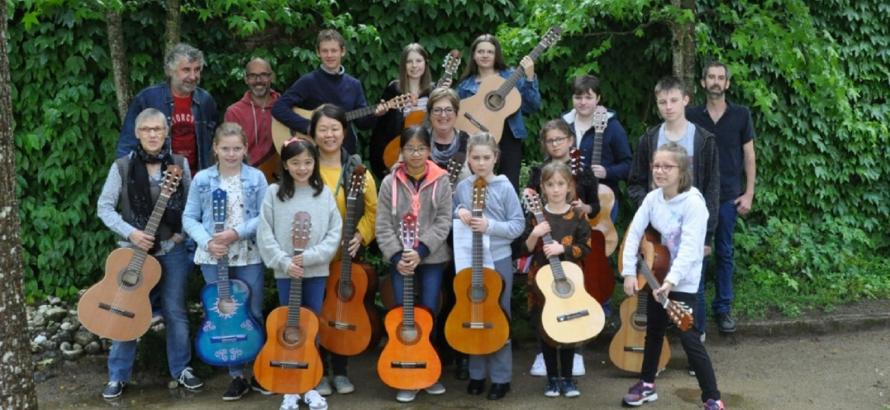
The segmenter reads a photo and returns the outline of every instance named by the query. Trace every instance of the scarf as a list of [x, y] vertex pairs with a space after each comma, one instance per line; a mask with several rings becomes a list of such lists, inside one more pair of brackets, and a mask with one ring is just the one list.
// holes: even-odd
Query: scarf
[[431, 156], [433, 161], [437, 164], [447, 164], [450, 159], [458, 152], [461, 144], [460, 135], [455, 129], [454, 134], [454, 138], [446, 150], [440, 150], [437, 143], [433, 139]]
[[[166, 170], [167, 166], [174, 163], [169, 147], [169, 143], [165, 143], [159, 154], [148, 154], [139, 143], [137, 147], [135, 153], [130, 163], [128, 186], [128, 197], [134, 217], [134, 225], [137, 229], [144, 230], [149, 220], [155, 204], [152, 200], [147, 165], [161, 163], [161, 171]], [[181, 220], [184, 207], [184, 191], [181, 184], [169, 199], [160, 223], [170, 228], [172, 232], [177, 233], [181, 232]], [[159, 248], [160, 240], [156, 240], [150, 253], [155, 253]]]

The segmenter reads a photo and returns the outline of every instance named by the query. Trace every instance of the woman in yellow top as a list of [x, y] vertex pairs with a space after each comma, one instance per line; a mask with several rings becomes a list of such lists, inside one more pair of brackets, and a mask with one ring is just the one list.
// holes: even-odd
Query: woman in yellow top
[[[355, 221], [347, 221], [347, 198], [354, 168], [362, 163], [358, 155], [349, 156], [343, 145], [347, 124], [345, 111], [334, 104], [325, 104], [316, 109], [311, 118], [309, 132], [318, 148], [320, 155], [320, 171], [323, 182], [333, 194], [344, 223], [344, 235], [353, 230], [345, 225], [350, 222], [354, 224], [354, 234], [351, 238], [343, 238], [341, 249], [333, 259], [332, 269], [339, 272], [343, 249], [347, 250], [352, 258], [356, 256], [361, 246], [366, 246], [374, 240], [377, 202], [377, 187], [374, 179], [369, 171], [365, 171], [363, 201], [356, 201]], [[328, 351], [322, 342], [322, 353], [326, 375], [332, 378], [323, 377], [317, 389], [323, 395], [330, 395], [332, 392], [331, 383], [339, 395], [354, 392], [354, 387], [347, 376], [347, 357]], [[331, 275], [326, 288], [332, 289], [339, 284], [331, 282], [339, 280], [339, 275]]]

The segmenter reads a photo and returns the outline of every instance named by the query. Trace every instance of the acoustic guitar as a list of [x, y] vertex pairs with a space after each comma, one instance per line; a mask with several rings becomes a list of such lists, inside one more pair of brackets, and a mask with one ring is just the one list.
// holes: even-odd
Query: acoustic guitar
[[[382, 105], [387, 109], [400, 109], [415, 103], [416, 97], [409, 94], [402, 94], [380, 104], [372, 105], [353, 110], [346, 113], [346, 118], [347, 122], [372, 115], [376, 112], [378, 106]], [[290, 128], [273, 117], [271, 124], [271, 131], [274, 145], [276, 150], [280, 154], [283, 142], [294, 136], [299, 136], [306, 139], [310, 139], [309, 136], [297, 131], [292, 132]], [[297, 107], [293, 107], [293, 112], [309, 122], [314, 111]]]
[[466, 160], [466, 156], [464, 152], [456, 152], [448, 162], [446, 168], [448, 175], [449, 183], [451, 187], [453, 192], [457, 184], [460, 180], [460, 175]]
[[[654, 228], [648, 227], [643, 237], [639, 248], [638, 277], [642, 275], [650, 289], [654, 290], [659, 288], [669, 269], [670, 258], [668, 249], [660, 243], [660, 236]], [[682, 331], [687, 331], [693, 323], [692, 309], [683, 302], [671, 300], [664, 296], [654, 299], [663, 306], [669, 319]], [[655, 272], [659, 272], [658, 279]]]
[[[455, 305], [447, 317], [444, 333], [447, 341], [455, 350], [469, 354], [480, 355], [492, 353], [504, 346], [509, 336], [509, 320], [498, 302], [505, 287], [498, 271], [483, 266], [483, 242], [482, 233], [473, 231], [472, 236], [472, 266], [456, 273], [453, 284], [455, 296]], [[485, 206], [486, 182], [484, 178], [477, 178], [474, 184], [472, 213], [474, 218], [482, 218]]]
[[[441, 362], [430, 341], [430, 333], [433, 329], [433, 315], [425, 309], [415, 307], [414, 282], [414, 275], [404, 275], [403, 306], [392, 309], [386, 316], [385, 323], [388, 340], [378, 359], [376, 372], [385, 385], [396, 389], [411, 390], [426, 388], [437, 382], [441, 374]], [[407, 213], [400, 222], [400, 235], [403, 247], [406, 251], [414, 248], [418, 234], [416, 216]]]
[[[101, 337], [117, 341], [126, 341], [133, 340], [143, 335], [149, 329], [152, 315], [149, 294], [152, 288], [159, 282], [161, 275], [161, 266], [156, 258], [139, 248], [118, 248], [110, 253], [106, 259], [104, 278], [88, 289], [80, 299], [77, 306], [78, 319], [89, 331]], [[167, 206], [167, 202], [179, 185], [182, 175], [182, 169], [177, 165], [168, 165], [164, 173], [164, 178], [160, 186], [160, 193], [144, 231], [147, 235], [154, 236]]]
[[[471, 113], [471, 118], [462, 114], [457, 117], [456, 127], [472, 135], [480, 132], [483, 127], [499, 142], [503, 133], [505, 119], [520, 109], [522, 98], [515, 86], [522, 76], [526, 74], [521, 68], [516, 68], [507, 80], [497, 75], [493, 75], [482, 80], [475, 95], [461, 100], [460, 107], [462, 113]], [[540, 54], [553, 44], [560, 38], [562, 29], [558, 25], [550, 28], [539, 43], [528, 55], [533, 60], [538, 58]]]
[[[290, 278], [290, 284], [288, 305], [276, 308], [267, 316], [266, 327], [268, 339], [254, 362], [254, 374], [262, 387], [271, 392], [282, 394], [302, 394], [317, 386], [323, 374], [322, 362], [316, 344], [318, 328], [318, 319], [311, 310], [302, 306], [302, 278]], [[311, 229], [311, 219], [309, 213], [300, 211], [295, 214], [293, 224], [293, 241], [294, 255], [300, 255], [305, 249], [309, 240]]]
[[[590, 239], [590, 252], [583, 258], [584, 285], [587, 292], [602, 304], [610, 299], [614, 290], [615, 281], [614, 274], [605, 251], [606, 245], [606, 239], [601, 231], [592, 229]], [[580, 179], [584, 177], [581, 151], [576, 148], [571, 148], [569, 155], [569, 164], [577, 185], [581, 183]]]
[[[265, 338], [260, 325], [250, 312], [250, 290], [242, 280], [228, 278], [228, 256], [225, 255], [218, 260], [218, 278], [216, 282], [206, 284], [200, 293], [204, 312], [204, 319], [195, 339], [195, 347], [198, 357], [207, 364], [215, 366], [227, 366], [247, 363], [254, 359], [264, 344]], [[224, 231], [227, 212], [227, 192], [218, 188], [212, 192], [212, 215], [214, 223], [214, 231], [218, 233]]]
[[[577, 344], [595, 337], [604, 327], [605, 319], [603, 311], [599, 303], [584, 290], [583, 274], [580, 267], [573, 263], [560, 260], [557, 256], [549, 258], [549, 264], [541, 267], [535, 275], [535, 282], [545, 298], [540, 322], [547, 337], [558, 344]], [[527, 190], [524, 195], [527, 208], [535, 217], [537, 224], [546, 221], [539, 198], [533, 191]], [[545, 244], [554, 243], [552, 236], [548, 232], [543, 239]]]
[[353, 170], [349, 187], [346, 193], [346, 215], [341, 242], [341, 260], [331, 264], [329, 277], [327, 282], [325, 298], [321, 310], [320, 344], [328, 350], [343, 356], [353, 356], [361, 353], [368, 347], [373, 333], [365, 298], [369, 283], [368, 275], [360, 264], [354, 264], [348, 249], [349, 241], [355, 236], [356, 226], [362, 215], [357, 214], [359, 202], [364, 200], [365, 174], [365, 167], [359, 163]]
[[[647, 319], [647, 309], [648, 291], [641, 291], [636, 295], [630, 296], [621, 303], [620, 311], [621, 326], [614, 336], [609, 346], [609, 359], [618, 368], [627, 372], [640, 373], [642, 369], [643, 355], [644, 351]], [[659, 370], [665, 368], [670, 359], [671, 351], [667, 338], [665, 335], [658, 363]]]
[[[600, 212], [593, 218], [590, 221], [592, 228], [596, 231], [602, 232], [605, 238], [605, 253], [607, 257], [612, 255], [617, 247], [618, 241], [618, 237], [616, 229], [610, 216], [615, 205], [615, 194], [607, 184], [599, 183], [598, 195], [600, 206]], [[591, 158], [591, 165], [601, 165], [602, 161], [602, 155], [603, 135], [607, 125], [608, 119], [608, 113], [604, 106], [597, 106], [593, 115], [593, 125], [595, 133]]]
[[[442, 77], [435, 83], [434, 89], [441, 87], [447, 80], [452, 79], [459, 68], [461, 61], [461, 55], [460, 51], [453, 49], [445, 58], [442, 66], [444, 70]], [[398, 133], [389, 141], [384, 149], [383, 158], [383, 162], [388, 170], [398, 161], [400, 154], [400, 136]], [[423, 124], [427, 117], [428, 113], [424, 110], [417, 110], [409, 113], [404, 120], [402, 129]]]

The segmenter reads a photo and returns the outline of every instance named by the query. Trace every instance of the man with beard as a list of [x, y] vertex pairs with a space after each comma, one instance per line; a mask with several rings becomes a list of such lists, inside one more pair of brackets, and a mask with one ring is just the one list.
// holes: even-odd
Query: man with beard
[[253, 58], [245, 67], [245, 82], [249, 87], [241, 99], [228, 107], [224, 117], [225, 121], [238, 123], [241, 127], [247, 140], [248, 146], [248, 160], [249, 164], [263, 171], [269, 183], [275, 181], [274, 173], [280, 166], [280, 159], [274, 146], [271, 131], [271, 108], [281, 95], [270, 87], [276, 77], [268, 61], [261, 58]]
[[[715, 135], [719, 152], [720, 188], [718, 218], [714, 241], [716, 260], [715, 277], [716, 293], [711, 307], [720, 333], [734, 333], [737, 325], [731, 315], [733, 296], [732, 280], [734, 268], [733, 253], [733, 234], [737, 214], [745, 215], [751, 210], [755, 189], [756, 167], [754, 144], [754, 130], [750, 112], [747, 107], [727, 102], [725, 93], [730, 86], [731, 70], [724, 64], [713, 60], [703, 68], [701, 83], [707, 94], [707, 104], [688, 108], [686, 112], [687, 118]], [[698, 292], [699, 312], [705, 312], [704, 283], [702, 279]], [[695, 326], [702, 331], [705, 323], [704, 314], [695, 317]], [[745, 177], [744, 191], [742, 191], [742, 173]]]
[[204, 63], [204, 57], [201, 51], [187, 44], [181, 43], [174, 46], [165, 57], [164, 66], [168, 81], [145, 88], [136, 95], [130, 105], [122, 127], [117, 147], [116, 157], [120, 157], [128, 154], [135, 149], [138, 142], [135, 133], [135, 117], [147, 108], [154, 108], [162, 112], [166, 118], [169, 131], [168, 138], [173, 153], [184, 156], [189, 162], [190, 168], [196, 172], [212, 164], [211, 141], [218, 122], [218, 109], [213, 97], [205, 90], [198, 87]]

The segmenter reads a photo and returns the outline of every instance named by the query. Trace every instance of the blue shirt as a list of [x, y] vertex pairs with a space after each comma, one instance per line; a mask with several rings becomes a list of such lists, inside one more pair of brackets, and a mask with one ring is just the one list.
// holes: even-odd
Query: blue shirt
[[[538, 81], [536, 77], [532, 82], [528, 82], [523, 74], [515, 85], [520, 93], [522, 100], [520, 108], [517, 112], [507, 117], [506, 122], [515, 139], [522, 139], [526, 138], [528, 134], [524, 124], [522, 113], [530, 114], [540, 109], [541, 103], [541, 99], [538, 87]], [[478, 92], [479, 84], [475, 75], [465, 79], [458, 85], [457, 90], [459, 97], [463, 99], [473, 96]], [[504, 79], [509, 78], [512, 74], [514, 70], [501, 70], [498, 74]]]

